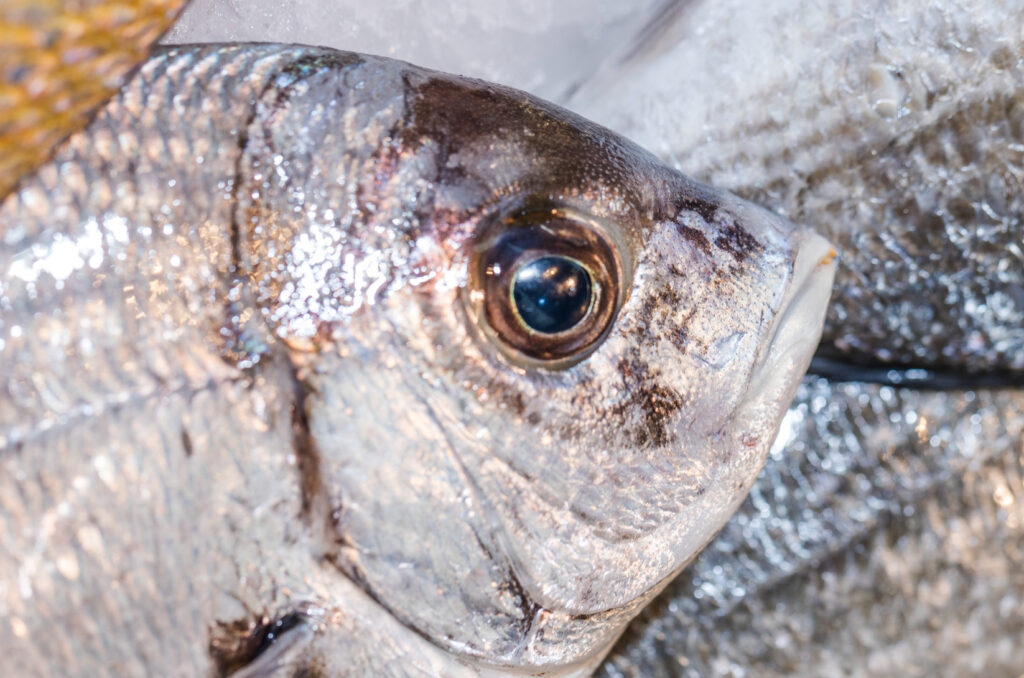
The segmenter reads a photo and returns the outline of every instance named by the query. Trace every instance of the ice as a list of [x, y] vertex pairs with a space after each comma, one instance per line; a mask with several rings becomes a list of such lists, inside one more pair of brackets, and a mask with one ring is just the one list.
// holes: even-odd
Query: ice
[[669, 0], [402, 0], [371, 2], [362, 0], [194, 0], [164, 41], [172, 43], [234, 41], [296, 42], [389, 56], [421, 65], [510, 85], [556, 101], [562, 101], [598, 68], [621, 59], [637, 34], [675, 1]]

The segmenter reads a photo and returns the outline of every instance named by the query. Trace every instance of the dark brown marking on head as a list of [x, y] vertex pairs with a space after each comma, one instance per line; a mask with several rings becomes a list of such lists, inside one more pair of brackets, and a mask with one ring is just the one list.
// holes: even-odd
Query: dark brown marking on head
[[698, 310], [698, 306], [692, 305], [684, 312], [682, 317], [669, 329], [669, 333], [677, 347], [682, 348], [690, 341], [689, 328], [690, 322], [696, 314]]
[[715, 239], [714, 244], [720, 248], [730, 253], [736, 261], [741, 263], [746, 260], [749, 255], [760, 253], [763, 249], [763, 245], [746, 230], [734, 222], [730, 222], [721, 229], [721, 234]]
[[638, 321], [637, 326], [638, 333], [641, 337], [646, 334], [649, 328], [654, 316], [658, 312], [660, 305], [657, 295], [652, 294], [645, 297], [641, 303], [637, 313], [637, 317]]
[[680, 307], [683, 302], [681, 297], [676, 288], [666, 285], [660, 292], [659, 297], [660, 305], [668, 311], [673, 311]]
[[695, 212], [700, 215], [705, 222], [711, 223], [718, 210], [718, 205], [711, 201], [689, 195], [678, 198], [674, 203], [677, 213], [685, 210]]
[[499, 388], [494, 389], [501, 394], [501, 400], [506, 408], [520, 417], [524, 415], [526, 411], [526, 405], [524, 397], [521, 392], [507, 389]]
[[321, 657], [317, 657], [298, 666], [292, 675], [292, 678], [328, 678], [328, 674], [325, 669], [323, 661]]
[[641, 412], [641, 421], [629, 432], [636, 445], [662, 447], [674, 441], [676, 435], [669, 425], [674, 416], [685, 404], [681, 395], [670, 387], [658, 381], [657, 374], [652, 371], [647, 363], [635, 355], [621, 360], [618, 367], [624, 379], [627, 398], [613, 407], [613, 414], [618, 418], [627, 418], [630, 410], [637, 409]]
[[690, 275], [686, 269], [675, 263], [670, 263], [668, 267], [669, 272], [674, 275], [680, 277], [687, 277]]
[[[603, 127], [528, 94], [481, 81], [410, 70], [406, 76], [406, 125], [400, 134], [403, 148], [415, 149], [431, 141], [437, 150], [438, 181], [443, 184], [475, 185], [483, 195], [495, 198], [511, 196], [527, 200], [532, 197], [542, 202], [560, 194], [601, 189], [616, 193], [623, 203], [632, 205], [638, 214], [647, 210], [652, 184], [663, 180], [666, 170], [651, 154]], [[514, 159], [515, 168], [507, 174], [495, 173], [488, 159]]]
[[688, 241], [704, 253], [710, 255], [711, 251], [711, 244], [702, 232], [694, 228], [682, 224], [679, 228], [680, 234]]
[[[506, 134], [512, 129], [511, 125], [523, 114], [524, 102], [518, 102], [499, 91], [496, 86], [476, 81], [467, 81], [441, 76], [428, 76], [427, 79], [406, 77], [407, 105], [410, 116], [409, 124], [404, 131], [404, 139], [411, 145], [416, 145], [427, 138], [442, 143], [447, 142], [460, 145], [459, 141]], [[439, 131], [457, 131], [458, 138], [450, 139], [436, 136]]]
[[647, 435], [641, 435], [638, 441], [642, 444], [646, 438], [656, 446], [660, 447], [668, 444], [674, 439], [674, 435], [669, 432], [667, 424], [671, 416], [683, 406], [683, 400], [672, 388], [657, 384], [643, 389], [634, 396], [634, 400], [643, 409], [645, 426], [643, 432]]
[[[653, 291], [643, 298], [635, 312], [636, 320], [631, 333], [638, 345], [649, 342], [652, 336], [649, 331], [659, 317], [663, 318], [676, 312], [684, 303], [677, 290], [667, 283], [659, 289]], [[686, 318], [692, 317], [692, 311]]]

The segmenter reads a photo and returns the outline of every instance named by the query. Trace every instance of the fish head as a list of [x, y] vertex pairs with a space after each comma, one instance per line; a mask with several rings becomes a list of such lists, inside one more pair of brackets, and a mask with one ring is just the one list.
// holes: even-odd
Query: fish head
[[302, 182], [321, 176], [321, 189], [304, 186], [303, 209], [294, 209], [296, 186], [262, 184], [261, 232], [247, 236], [259, 306], [297, 368], [312, 458], [305, 505], [322, 507], [323, 557], [405, 624], [446, 650], [493, 665], [540, 667], [567, 665], [601, 655], [631, 617], [715, 535], [746, 495], [766, 458], [777, 427], [817, 344], [833, 273], [831, 248], [822, 238], [741, 200], [690, 180], [638, 147], [599, 126], [517, 91], [382, 61], [350, 66], [344, 81], [392, 83], [373, 87], [377, 113], [357, 122], [375, 140], [363, 150], [293, 140], [296, 129], [330, 138], [331, 128], [352, 124], [352, 114], [325, 114], [275, 122], [292, 145], [274, 144], [272, 125], [249, 141], [260, 158], [285, 153], [285, 166], [304, 167]]

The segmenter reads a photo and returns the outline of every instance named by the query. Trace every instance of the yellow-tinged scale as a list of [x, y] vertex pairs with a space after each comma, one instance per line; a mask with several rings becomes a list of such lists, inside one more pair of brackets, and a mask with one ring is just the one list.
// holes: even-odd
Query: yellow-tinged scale
[[38, 167], [64, 138], [87, 123], [92, 112], [117, 90], [134, 67], [146, 58], [155, 42], [169, 27], [187, 0], [6, 0], [0, 4], [0, 197], [6, 195], [22, 176]]

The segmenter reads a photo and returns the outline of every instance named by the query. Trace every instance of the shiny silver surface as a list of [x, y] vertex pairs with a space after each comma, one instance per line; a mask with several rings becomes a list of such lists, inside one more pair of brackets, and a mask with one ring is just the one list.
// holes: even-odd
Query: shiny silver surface
[[[719, 529], [751, 487], [818, 338], [835, 254], [822, 238], [728, 195], [692, 181], [604, 129], [525, 94], [373, 57], [294, 46], [170, 48], [150, 60], [117, 99], [0, 207], [0, 666], [14, 675], [497, 675], [505, 671], [577, 676], [591, 671], [626, 623]], [[614, 245], [624, 273], [612, 326], [584, 361], [548, 367], [517, 363], [474, 318], [471, 267], [492, 234], [537, 213], [566, 214]]]
[[1024, 482], [1024, 397], [1017, 389], [930, 393], [863, 384], [834, 384], [811, 378], [800, 389], [764, 471], [748, 500], [707, 550], [637, 622], [599, 675], [644, 675], [873, 676], [925, 672], [945, 676], [1016, 676], [1024, 665], [1021, 556]]

